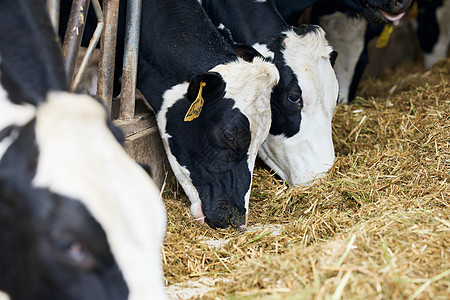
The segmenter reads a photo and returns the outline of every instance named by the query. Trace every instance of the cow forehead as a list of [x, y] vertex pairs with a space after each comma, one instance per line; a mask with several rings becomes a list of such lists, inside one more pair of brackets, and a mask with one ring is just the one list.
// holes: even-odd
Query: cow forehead
[[159, 248], [163, 238], [165, 219], [164, 210], [157, 187], [140, 167], [129, 158], [107, 127], [105, 110], [92, 98], [82, 95], [76, 95], [60, 92], [50, 92], [46, 101], [36, 111], [36, 140], [39, 150], [37, 172], [32, 184], [36, 187], [44, 187], [55, 193], [79, 200], [86, 206], [101, 225], [105, 231], [113, 253], [130, 288], [130, 298], [149, 298], [149, 294], [145, 295], [145, 286], [151, 284], [149, 278], [155, 278], [155, 271], [160, 277]]
[[308, 110], [321, 111], [327, 114], [331, 120], [336, 105], [336, 101], [338, 93], [338, 84], [335, 73], [329, 60], [329, 56], [332, 51], [332, 47], [330, 46], [325, 38], [325, 34], [322, 28], [318, 27], [316, 29], [300, 36], [291, 30], [284, 33], [286, 36], [286, 49], [282, 51], [286, 63], [292, 70], [296, 76], [303, 93], [305, 107], [302, 114]]
[[253, 138], [257, 138], [254, 134], [260, 129], [264, 130], [266, 126], [266, 121], [270, 119], [270, 95], [273, 87], [279, 80], [279, 75], [278, 71], [274, 65], [265, 61], [261, 58], [255, 57], [251, 63], [245, 61], [241, 59], [237, 61], [229, 63], [225, 65], [219, 65], [211, 70], [219, 73], [223, 78], [226, 83], [226, 92], [225, 97], [233, 99], [235, 102], [234, 106], [236, 107], [248, 118]]

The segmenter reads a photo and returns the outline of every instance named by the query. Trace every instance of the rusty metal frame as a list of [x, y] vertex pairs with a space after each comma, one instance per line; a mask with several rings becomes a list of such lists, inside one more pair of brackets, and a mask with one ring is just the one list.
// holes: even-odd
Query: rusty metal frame
[[100, 44], [100, 59], [98, 69], [97, 94], [96, 95], [104, 104], [109, 114], [111, 114], [112, 106], [113, 88], [115, 64], [118, 19], [119, 9], [119, 0], [103, 0], [103, 8], [105, 24], [104, 31]]
[[[120, 0], [103, 0], [103, 12], [98, 0], [73, 0], [63, 46], [63, 57], [71, 90], [75, 90], [80, 82], [91, 54], [100, 39], [100, 60], [98, 69], [97, 96], [105, 105], [110, 115], [112, 110], [112, 104], [116, 49], [119, 8]], [[119, 109], [119, 120], [132, 120], [135, 116], [135, 96], [140, 29], [142, 0], [129, 0], [127, 4], [127, 15], [121, 93], [121, 101]], [[97, 18], [97, 27], [95, 31], [77, 74], [74, 76], [75, 63], [83, 35], [85, 22], [90, 3], [93, 7]], [[58, 28], [60, 0], [47, 0], [47, 6], [54, 28]], [[54, 11], [58, 6], [58, 12]]]
[[62, 49], [66, 72], [67, 77], [70, 86], [71, 81], [72, 83], [73, 76], [76, 60], [84, 31], [85, 22], [89, 8], [90, 0], [74, 0], [72, 3], [71, 11], [68, 22], [67, 27], [65, 34], [64, 41]]
[[87, 64], [102, 34], [104, 26], [104, 21], [102, 9], [100, 4], [98, 0], [91, 0], [91, 3], [94, 9], [97, 19], [97, 26], [92, 38], [91, 39], [88, 47], [79, 69], [72, 82], [70, 87], [72, 91], [76, 90], [83, 76], [86, 69]]
[[60, 8], [60, 4], [61, 0], [47, 0], [46, 2], [47, 6], [47, 10], [49, 14], [51, 22], [55, 32], [57, 36], [58, 34], [59, 28]]
[[122, 75], [121, 98], [121, 103], [119, 113], [119, 119], [124, 120], [129, 120], [134, 118], [135, 114], [135, 95], [137, 71], [138, 55], [139, 46], [140, 28], [142, 0], [129, 0], [127, 4], [127, 11], [126, 30], [123, 69]]

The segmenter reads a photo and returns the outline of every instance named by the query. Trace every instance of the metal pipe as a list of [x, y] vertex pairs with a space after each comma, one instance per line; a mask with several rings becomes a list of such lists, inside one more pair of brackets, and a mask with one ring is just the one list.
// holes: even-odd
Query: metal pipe
[[103, 9], [105, 24], [104, 32], [100, 41], [100, 58], [98, 72], [97, 92], [96, 96], [103, 102], [111, 115], [113, 90], [113, 84], [115, 64], [116, 45], [117, 37], [117, 29], [119, 9], [119, 0], [103, 0]]
[[82, 38], [84, 30], [85, 21], [87, 16], [90, 0], [74, 0], [72, 4], [71, 11], [68, 22], [63, 45], [62, 49], [66, 72], [69, 83], [72, 81], [75, 64]]
[[104, 20], [102, 10], [100, 4], [98, 0], [91, 0], [97, 19], [97, 26], [92, 38], [87, 49], [79, 69], [71, 85], [71, 91], [75, 91], [78, 86], [85, 71], [88, 62], [101, 36], [104, 26]]
[[58, 37], [59, 26], [60, 10], [60, 1], [62, 0], [47, 0], [47, 10], [49, 14], [51, 22], [53, 26], [55, 32]]
[[124, 59], [121, 90], [121, 103], [119, 113], [119, 119], [128, 120], [134, 118], [135, 110], [135, 95], [137, 71], [138, 51], [139, 43], [141, 12], [142, 0], [129, 0], [127, 6], [127, 12], [126, 31], [125, 42]]

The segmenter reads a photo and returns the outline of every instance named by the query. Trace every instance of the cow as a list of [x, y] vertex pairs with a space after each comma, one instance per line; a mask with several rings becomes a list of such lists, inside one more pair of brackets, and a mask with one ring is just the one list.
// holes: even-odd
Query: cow
[[275, 87], [271, 95], [272, 122], [269, 134], [258, 153], [259, 157], [283, 179], [293, 186], [305, 184], [327, 172], [334, 161], [334, 152], [331, 123], [338, 94], [338, 85], [332, 64], [336, 54], [329, 45], [321, 28], [314, 25], [295, 27], [290, 27], [279, 14], [271, 1], [235, 0], [224, 1], [216, 0], [202, 0], [202, 4], [213, 22], [230, 42], [250, 44], [276, 65], [280, 74], [280, 81]]
[[191, 212], [196, 219], [204, 221], [213, 228], [222, 228], [230, 226], [237, 228], [246, 228], [247, 217], [253, 169], [258, 149], [267, 136], [270, 128], [270, 92], [279, 79], [278, 71], [274, 65], [248, 51], [250, 63], [238, 57], [233, 49], [218, 32], [197, 0], [148, 0], [142, 2], [141, 27], [137, 81], [137, 87], [155, 112], [160, 133], [173, 171], [178, 181], [191, 201]]
[[379, 24], [396, 23], [404, 16], [406, 11], [410, 6], [412, 0], [403, 0], [401, 1], [391, 0], [278, 0], [273, 0], [283, 17], [287, 19], [288, 23], [293, 25], [297, 24], [299, 16], [309, 8], [310, 10], [310, 21], [323, 27], [331, 44], [337, 52], [341, 54], [334, 67], [340, 85], [339, 103], [347, 103], [354, 98], [356, 88], [363, 72], [368, 62], [367, 45], [371, 38], [378, 36], [381, 32]]
[[[343, 5], [353, 12], [355, 12], [364, 17], [369, 23], [379, 23], [394, 22], [399, 20], [404, 16], [405, 12], [410, 6], [412, 0], [273, 0], [274, 3], [282, 16], [287, 20], [289, 24], [296, 24], [301, 13], [318, 2], [322, 2], [325, 6], [325, 9], [330, 13], [335, 10], [333, 5]], [[332, 9], [327, 9], [329, 5]]]
[[438, 61], [446, 58], [450, 42], [450, 26], [449, 22], [450, 18], [450, 0], [417, 0], [419, 9], [417, 19], [418, 26], [417, 29], [417, 34], [420, 47], [423, 53], [425, 67], [430, 68]]
[[[270, 126], [270, 94], [279, 77], [276, 67], [259, 56], [257, 52], [245, 46], [233, 49], [218, 32], [197, 0], [170, 0], [160, 1], [148, 0], [142, 2], [139, 53], [138, 58], [137, 89], [142, 93], [146, 103], [155, 112], [157, 123], [170, 165], [177, 180], [183, 188], [191, 203], [191, 214], [201, 223], [206, 222], [211, 228], [224, 228], [230, 226], [237, 228], [246, 228], [253, 169], [258, 148], [267, 136]], [[122, 64], [120, 55], [124, 49], [126, 1], [121, 1], [118, 19], [117, 47], [116, 66]], [[95, 18], [88, 16], [83, 40], [88, 40], [95, 25]], [[60, 33], [64, 30], [67, 16], [62, 16]], [[239, 53], [251, 62], [245, 61], [236, 54]], [[66, 5], [67, 0], [62, 2], [63, 10]]]
[[90, 96], [69, 94], [61, 55], [43, 0], [0, 1], [0, 246], [0, 298], [12, 299], [165, 299], [161, 258], [161, 248], [165, 227], [165, 213], [159, 190], [146, 172], [126, 154], [119, 141], [119, 133], [108, 119], [104, 107]]

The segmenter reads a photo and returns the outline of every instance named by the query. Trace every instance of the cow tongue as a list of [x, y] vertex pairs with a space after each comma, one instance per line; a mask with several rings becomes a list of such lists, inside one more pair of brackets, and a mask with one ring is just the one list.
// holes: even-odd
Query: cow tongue
[[394, 22], [399, 21], [405, 14], [405, 12], [399, 13], [401, 14], [393, 15], [392, 15], [382, 10], [379, 10], [382, 15], [388, 20]]

